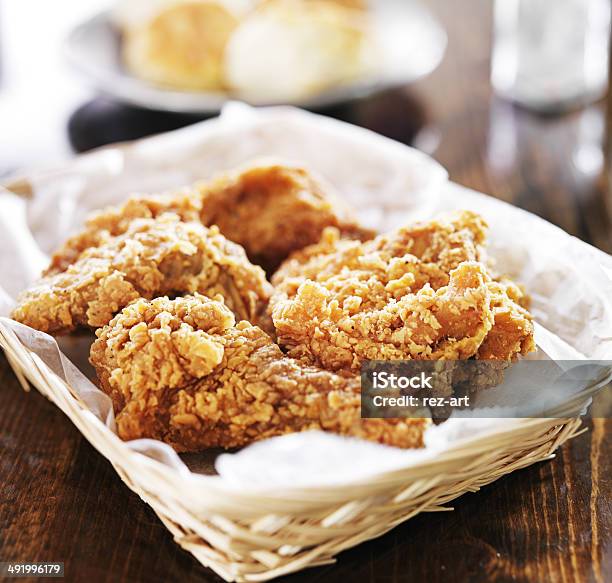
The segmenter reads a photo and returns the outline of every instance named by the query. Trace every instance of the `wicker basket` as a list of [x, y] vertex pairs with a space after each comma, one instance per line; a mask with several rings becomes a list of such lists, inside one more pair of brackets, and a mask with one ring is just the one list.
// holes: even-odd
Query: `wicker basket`
[[[466, 492], [472, 492], [510, 472], [550, 458], [561, 444], [580, 433], [581, 419], [576, 416], [551, 419], [515, 419], [511, 427], [479, 439], [458, 442], [455, 447], [430, 461], [399, 471], [388, 472], [350, 485], [295, 489], [263, 493], [228, 490], [221, 478], [169, 471], [166, 465], [129, 448], [80, 401], [78, 395], [35, 354], [23, 345], [13, 330], [0, 319], [0, 344], [25, 390], [32, 385], [64, 411], [94, 447], [111, 462], [124, 482], [153, 508], [179, 545], [193, 554], [203, 565], [212, 569], [227, 581], [264, 581], [309, 567], [332, 563], [339, 552], [381, 535], [419, 513], [451, 510], [446, 504]], [[571, 411], [579, 411], [598, 387], [592, 387], [573, 401]]]
[[[58, 207], [65, 190], [79, 199], [79, 214], [126, 194], [135, 188], [161, 190], [208, 176], [260, 156], [272, 155], [302, 162], [331, 180], [351, 205], [379, 221], [373, 226], [385, 231], [404, 223], [408, 217], [426, 217], [456, 208], [473, 209], [486, 217], [497, 236], [495, 256], [504, 269], [533, 292], [539, 314], [553, 322], [566, 342], [579, 336], [573, 315], [577, 313], [587, 322], [599, 321], [598, 329], [583, 335], [575, 347], [594, 358], [609, 358], [612, 345], [604, 326], [612, 321], [612, 260], [534, 216], [489, 197], [447, 183], [447, 171], [421, 153], [361, 129], [310, 114], [284, 108], [246, 111], [245, 106], [232, 104], [220, 119], [211, 120], [165, 135], [79, 157], [57, 171], [37, 173], [22, 182], [6, 185], [11, 191], [42, 199], [42, 213]], [[439, 455], [400, 470], [388, 471], [344, 485], [261, 489], [233, 489], [220, 477], [178, 471], [125, 443], [90, 410], [77, 393], [18, 338], [9, 320], [0, 318], [0, 344], [25, 390], [31, 384], [63, 410], [93, 446], [112, 463], [125, 483], [149, 503], [180, 545], [228, 581], [263, 581], [313, 566], [331, 563], [339, 552], [380, 535], [421, 512], [450, 510], [444, 505], [464, 493], [474, 491], [504, 475], [550, 457], [559, 445], [577, 434], [581, 423], [578, 415], [597, 386], [580, 394], [554, 419], [515, 419], [485, 436], [458, 441]], [[65, 235], [52, 229], [43, 238], [48, 241]], [[64, 224], [45, 213], [46, 226]], [[533, 255], [526, 272], [518, 264]], [[586, 337], [600, 339], [597, 351]], [[594, 297], [591, 310], [581, 300]], [[546, 274], [538, 274], [539, 265], [546, 265]], [[19, 261], [8, 251], [10, 262]], [[29, 259], [26, 248], [20, 258]], [[561, 308], [548, 311], [551, 304]]]

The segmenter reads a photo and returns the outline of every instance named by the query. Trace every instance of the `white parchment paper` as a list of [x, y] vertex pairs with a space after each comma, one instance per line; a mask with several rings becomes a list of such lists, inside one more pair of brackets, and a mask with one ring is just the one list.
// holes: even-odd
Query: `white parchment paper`
[[[279, 157], [306, 165], [326, 177], [357, 210], [364, 224], [386, 231], [410, 221], [453, 209], [466, 208], [482, 213], [491, 226], [489, 252], [499, 270], [524, 284], [533, 300], [532, 311], [537, 321], [536, 339], [539, 347], [537, 358], [612, 360], [612, 258], [535, 216], [497, 200], [449, 183], [444, 169], [422, 153], [353, 126], [290, 108], [254, 110], [240, 104], [229, 104], [220, 118], [128, 145], [108, 148], [74, 159], [61, 168], [34, 172], [25, 177], [31, 196], [19, 196], [10, 192], [11, 184], [0, 190], [0, 316], [8, 316], [17, 293], [35, 279], [45, 264], [48, 253], [81, 224], [87, 212], [121, 201], [134, 192], [152, 192], [182, 186], [261, 156]], [[439, 455], [461, 439], [479, 439], [517, 423], [516, 419], [452, 419], [428, 431], [425, 450], [406, 451], [318, 432], [303, 433], [267, 440], [234, 453], [216, 457], [217, 478], [227, 487], [297, 487], [310, 484], [346, 483], [378, 473], [416, 464]], [[66, 381], [111, 432], [115, 429], [109, 400], [89, 379], [93, 374], [86, 360], [91, 335], [55, 339], [3, 318], [25, 344]], [[153, 457], [184, 475], [188, 468], [168, 446], [153, 440], [140, 440], [124, 444], [129, 449]], [[210, 467], [216, 456], [188, 459], [191, 468]]]

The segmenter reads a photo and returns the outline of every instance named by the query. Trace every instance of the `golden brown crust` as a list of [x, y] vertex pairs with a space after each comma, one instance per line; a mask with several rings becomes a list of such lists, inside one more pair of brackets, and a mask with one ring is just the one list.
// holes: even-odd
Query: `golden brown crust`
[[330, 185], [303, 168], [273, 163], [245, 166], [202, 187], [202, 209], [201, 220], [206, 225], [216, 224], [229, 239], [243, 246], [252, 261], [271, 273], [293, 252], [318, 241], [325, 228], [334, 227], [340, 230], [342, 236], [363, 240], [373, 238], [373, 232], [359, 226], [349, 209], [343, 204]]
[[292, 432], [319, 429], [402, 447], [421, 447], [428, 419], [389, 420], [361, 418], [359, 377], [340, 375], [312, 367], [306, 367], [283, 355], [278, 346], [260, 329], [244, 321], [235, 326], [232, 314], [223, 304], [201, 296], [174, 299], [160, 298], [151, 301], [139, 300], [126, 308], [107, 326], [97, 332], [98, 338], [91, 349], [91, 362], [95, 366], [104, 389], [113, 398], [119, 434], [124, 440], [147, 437], [164, 440], [179, 451], [195, 451], [210, 447], [240, 447], [257, 440]]
[[295, 253], [272, 278], [276, 291], [269, 305], [280, 343], [288, 349], [290, 355], [332, 370], [358, 369], [366, 359], [447, 359], [468, 358], [474, 355], [491, 327], [493, 321], [487, 284], [490, 278], [480, 260], [486, 225], [477, 214], [465, 212], [442, 219], [407, 227], [364, 243], [342, 240], [329, 229], [320, 243]]
[[470, 358], [476, 353], [493, 324], [486, 273], [482, 265], [475, 262], [464, 262], [451, 272], [449, 284], [435, 291], [427, 284], [414, 293], [408, 292], [397, 300], [391, 296], [373, 305], [366, 300], [362, 302], [361, 297], [376, 296], [386, 287], [378, 281], [368, 282], [365, 288], [358, 284], [353, 287], [347, 281], [345, 289], [354, 292], [340, 303], [338, 297], [320, 284], [308, 281], [302, 284], [293, 298], [275, 302], [272, 316], [280, 344], [287, 348], [289, 355], [331, 370], [359, 370], [364, 360], [395, 360], [408, 359], [449, 360]]
[[330, 188], [303, 168], [274, 163], [260, 162], [242, 168], [208, 182], [196, 184], [191, 188], [161, 195], [135, 196], [118, 207], [110, 207], [91, 216], [81, 231], [67, 240], [53, 256], [51, 263], [45, 274], [50, 275], [66, 270], [87, 248], [99, 245], [112, 237], [124, 234], [135, 218], [154, 218], [166, 212], [176, 213], [183, 221], [199, 221], [206, 226], [218, 225], [223, 235], [244, 247], [251, 261], [271, 272], [293, 251], [318, 241], [325, 227], [336, 227], [348, 236], [362, 239], [371, 237], [373, 233], [359, 227], [347, 209], [337, 199]]
[[487, 225], [483, 218], [471, 211], [461, 211], [430, 221], [407, 226], [389, 234], [383, 234], [361, 245], [359, 241], [342, 239], [334, 229], [328, 229], [318, 243], [294, 253], [273, 276], [272, 283], [278, 288], [296, 287], [296, 281], [310, 279], [321, 282], [333, 280], [340, 272], [348, 270], [356, 273], [362, 280], [372, 274], [397, 280], [406, 275], [410, 280], [406, 279], [402, 284], [416, 290], [428, 282], [435, 290], [448, 283], [450, 271], [464, 261], [484, 261], [483, 245], [486, 237]]
[[197, 223], [182, 223], [176, 215], [166, 214], [154, 219], [138, 219], [131, 222], [123, 235], [106, 238], [105, 242], [84, 251], [76, 262], [63, 272], [43, 278], [20, 296], [13, 318], [34, 328], [51, 333], [69, 332], [79, 326], [99, 327], [108, 323], [115, 314], [130, 302], [140, 297], [151, 298], [161, 295], [174, 295], [198, 291], [211, 296], [221, 294], [230, 308], [241, 318], [257, 322], [264, 312], [272, 290], [261, 269], [249, 263], [242, 248], [224, 238], [215, 227], [208, 229]]
[[53, 275], [67, 270], [69, 266], [77, 261], [80, 255], [88, 249], [107, 243], [110, 238], [125, 234], [134, 219], [153, 219], [169, 212], [176, 214], [184, 221], [199, 221], [201, 206], [201, 201], [195, 190], [184, 189], [175, 193], [150, 196], [133, 196], [120, 206], [107, 208], [92, 214], [88, 217], [82, 230], [69, 238], [53, 253], [49, 267], [44, 271], [42, 275]]
[[491, 303], [494, 319], [494, 325], [478, 351], [477, 358], [484, 360], [510, 360], [515, 358], [519, 355], [524, 355], [535, 350], [534, 328], [531, 314], [521, 305], [524, 297], [519, 287], [506, 280], [489, 283], [489, 288], [491, 295]]
[[424, 223], [418, 223], [366, 242], [344, 240], [333, 230], [326, 230], [321, 242], [294, 253], [271, 278], [276, 290], [270, 303], [270, 309], [280, 344], [288, 349], [290, 355], [333, 370], [358, 369], [365, 359], [453, 359], [478, 358], [509, 360], [534, 349], [533, 328], [529, 314], [518, 303], [522, 295], [520, 289], [509, 281], [494, 281], [483, 262], [486, 224], [478, 214], [464, 211]]

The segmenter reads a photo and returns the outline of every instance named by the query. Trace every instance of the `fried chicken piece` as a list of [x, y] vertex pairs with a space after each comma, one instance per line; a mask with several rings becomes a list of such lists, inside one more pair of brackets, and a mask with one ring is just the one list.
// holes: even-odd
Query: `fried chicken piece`
[[87, 219], [82, 230], [69, 238], [65, 242], [52, 256], [49, 267], [43, 272], [43, 276], [50, 276], [66, 271], [72, 264], [76, 263], [82, 254], [89, 249], [108, 244], [112, 238], [125, 234], [136, 219], [155, 219], [166, 213], [176, 214], [181, 220], [187, 222], [200, 222], [201, 201], [194, 190], [184, 189], [175, 193], [165, 193], [148, 197], [142, 196], [133, 196], [120, 206], [108, 208], [94, 213]]
[[112, 398], [119, 436], [126, 440], [148, 437], [163, 440], [179, 451], [196, 451], [211, 447], [240, 447], [261, 439], [293, 432], [318, 429], [401, 447], [421, 447], [428, 419], [385, 420], [360, 418], [360, 381], [358, 376], [344, 376], [302, 365], [284, 355], [276, 344], [259, 328], [244, 321], [236, 325], [233, 314], [222, 303], [197, 295], [175, 299], [159, 298], [152, 301], [140, 300], [128, 306], [105, 327], [97, 331], [98, 338], [91, 348], [91, 361], [97, 371], [102, 387]]
[[505, 371], [519, 356], [527, 354], [536, 350], [533, 320], [532, 316], [522, 304], [526, 302], [524, 294], [520, 288], [508, 279], [504, 279], [488, 282], [494, 322], [492, 327], [479, 348], [474, 360], [455, 367], [452, 381], [455, 394], [472, 394], [498, 385], [503, 382]]
[[471, 211], [461, 211], [427, 222], [421, 222], [400, 229], [392, 233], [380, 235], [373, 240], [365, 242], [341, 238], [336, 229], [326, 229], [320, 241], [293, 254], [273, 276], [272, 282], [278, 290], [291, 296], [303, 281], [309, 279], [320, 283], [339, 292], [349, 271], [352, 279], [367, 281], [374, 277], [393, 288], [392, 293], [396, 298], [411, 290], [418, 290], [427, 283], [435, 290], [448, 284], [450, 271], [464, 261], [484, 261], [483, 245], [486, 237], [487, 225], [483, 218]]
[[243, 249], [223, 237], [215, 226], [209, 229], [198, 223], [184, 223], [174, 214], [165, 214], [156, 219], [139, 219], [132, 221], [123, 236], [111, 237], [97, 247], [91, 247], [82, 253], [79, 259], [64, 272], [43, 278], [22, 294], [13, 313], [14, 319], [39, 330], [54, 333], [68, 332], [79, 326], [102, 327], [120, 310], [134, 299], [198, 292], [211, 296], [221, 294], [229, 306], [239, 318], [257, 322], [263, 317], [272, 289], [262, 269], [249, 263]]
[[346, 237], [361, 240], [372, 238], [375, 233], [359, 226], [348, 207], [343, 204], [331, 185], [302, 168], [275, 164], [248, 167], [214, 181], [209, 185], [203, 198], [202, 222], [207, 225], [216, 224], [228, 238], [242, 245], [253, 262], [263, 267], [268, 273], [272, 273], [292, 252], [317, 242], [326, 227], [335, 227]]
[[[459, 396], [473, 394], [501, 384], [504, 379], [506, 369], [521, 355], [525, 355], [536, 350], [532, 315], [523, 306], [527, 301], [523, 292], [515, 283], [505, 277], [486, 283], [491, 296], [491, 309], [493, 313], [493, 325], [478, 350], [474, 358], [466, 361], [438, 362], [446, 376], [446, 384], [437, 379], [434, 392], [428, 391], [433, 396], [448, 396], [452, 394]], [[435, 418], [444, 418], [444, 410], [431, 411]]]
[[438, 220], [407, 227], [364, 243], [342, 240], [329, 229], [320, 243], [296, 253], [281, 267], [272, 280], [277, 288], [269, 306], [279, 341], [292, 356], [333, 370], [358, 369], [364, 360], [468, 358], [476, 353], [493, 323], [487, 284], [489, 277], [484, 266], [476, 261], [481, 258], [486, 225], [478, 215], [467, 211]]
[[108, 208], [95, 214], [87, 221], [83, 230], [70, 238], [53, 256], [47, 275], [64, 271], [88, 248], [103, 243], [110, 237], [123, 234], [135, 218], [154, 218], [167, 211], [178, 214], [183, 221], [199, 221], [206, 226], [217, 225], [224, 236], [244, 247], [251, 261], [272, 272], [291, 252], [318, 241], [325, 227], [333, 226], [348, 236], [360, 239], [372, 238], [373, 233], [358, 226], [350, 212], [336, 197], [331, 186], [316, 178], [303, 168], [264, 161], [239, 169], [208, 182], [196, 184], [192, 187], [178, 192], [159, 195], [133, 197], [120, 206]]
[[272, 316], [280, 344], [287, 348], [289, 356], [333, 370], [358, 370], [364, 360], [437, 359], [449, 360], [470, 358], [475, 355], [494, 322], [490, 304], [491, 299], [487, 284], [488, 276], [482, 264], [475, 262], [463, 262], [451, 272], [449, 283], [435, 291], [428, 283], [413, 293], [408, 286], [401, 288], [388, 281], [374, 277], [366, 279], [353, 278], [353, 273], [341, 275], [342, 287], [337, 279], [331, 286], [311, 281], [302, 283], [293, 297], [275, 301]]
[[[523, 294], [519, 288], [508, 280], [494, 281], [485, 266], [484, 246], [487, 226], [480, 216], [467, 210], [434, 220], [406, 227], [364, 243], [340, 239], [336, 232], [328, 229], [320, 242], [295, 253], [280, 268], [271, 280], [277, 289], [269, 306], [280, 342], [288, 348], [291, 355], [333, 369], [358, 368], [364, 359], [471, 358], [511, 360], [534, 349], [533, 328], [528, 312], [520, 306]], [[473, 317], [482, 306], [481, 326], [463, 331], [467, 336], [456, 336], [455, 330], [437, 329], [436, 334], [419, 335], [426, 320], [419, 314], [438, 311], [461, 309], [456, 299], [461, 297], [461, 280], [466, 281], [465, 273], [474, 273], [473, 260], [480, 263], [481, 279], [476, 284], [481, 302], [471, 308]], [[452, 273], [466, 262], [461, 270], [463, 277], [456, 273], [455, 292], [441, 291], [452, 279]], [[472, 301], [476, 298], [468, 284], [463, 290]], [[445, 334], [448, 338], [441, 350], [436, 344]], [[469, 319], [466, 324], [477, 324], [477, 320]], [[453, 347], [454, 341], [461, 338], [462, 342]], [[494, 322], [492, 329], [486, 322]], [[403, 310], [401, 317], [394, 315]]]
[[[528, 354], [536, 349], [532, 316], [522, 305], [526, 301], [523, 291], [506, 277], [495, 281], [488, 281], [487, 286], [490, 294], [494, 323], [473, 359], [461, 361], [436, 361], [436, 379], [434, 390], [426, 393], [431, 396], [444, 396], [473, 394], [500, 384], [504, 381], [505, 371], [518, 356]], [[416, 373], [420, 370], [417, 362], [405, 368], [405, 361], [398, 361], [398, 371]], [[438, 410], [431, 412], [442, 417], [444, 413]], [[426, 367], [427, 362], [420, 361]], [[388, 364], [384, 370], [390, 370]], [[429, 372], [432, 368], [424, 368]]]

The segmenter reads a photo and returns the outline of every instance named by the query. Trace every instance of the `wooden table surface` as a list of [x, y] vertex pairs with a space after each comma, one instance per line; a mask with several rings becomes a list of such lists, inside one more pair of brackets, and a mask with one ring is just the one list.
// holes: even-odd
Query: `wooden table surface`
[[[447, 166], [454, 181], [488, 193], [547, 218], [569, 232], [610, 252], [612, 248], [611, 195], [601, 167], [607, 104], [602, 103], [559, 117], [539, 117], [493, 98], [488, 82], [490, 45], [490, 0], [438, 1], [428, 2], [449, 31], [449, 49], [444, 62], [432, 76], [406, 89], [386, 94], [326, 113], [366, 126], [406, 143], [413, 141]], [[586, 422], [588, 431], [561, 448], [554, 460], [519, 471], [453, 503], [455, 511], [418, 516], [385, 536], [342, 554], [337, 564], [288, 577], [287, 581], [345, 582], [453, 581], [602, 582], [612, 580], [611, 425], [604, 419]], [[0, 355], [0, 561], [65, 561], [67, 581], [117, 582], [220, 581], [178, 546], [150, 509], [122, 483], [109, 463], [89, 445], [62, 413], [36, 392], [23, 393], [5, 360]], [[81, 148], [188, 123], [185, 117], [154, 115], [95, 100], [70, 121], [72, 141]]]

